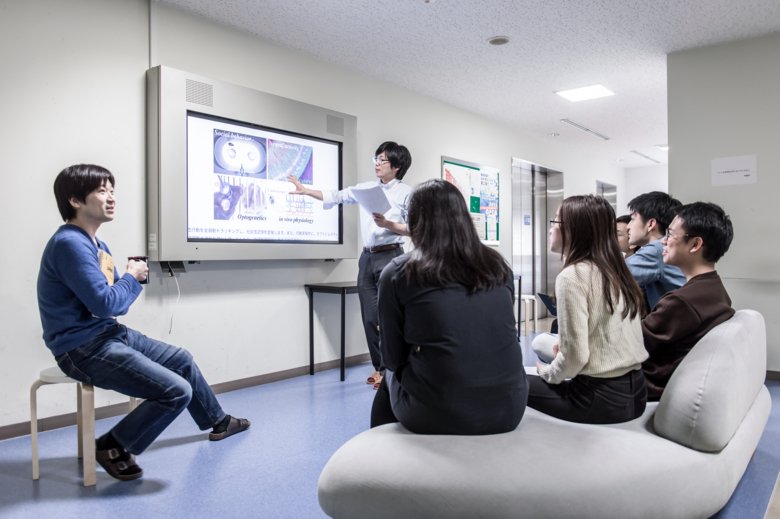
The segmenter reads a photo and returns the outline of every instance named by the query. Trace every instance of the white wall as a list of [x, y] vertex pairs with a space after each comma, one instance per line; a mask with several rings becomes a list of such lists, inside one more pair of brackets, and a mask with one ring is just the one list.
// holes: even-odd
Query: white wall
[[[625, 169], [625, 188], [623, 191], [622, 206], [619, 199], [618, 210], [618, 215], [628, 214], [627, 203], [640, 194], [656, 191], [668, 192], [668, 165], [660, 165], [632, 168]], [[677, 197], [675, 193], [669, 193], [673, 196]]]
[[[717, 266], [736, 308], [752, 308], [762, 312], [767, 323], [768, 345], [768, 369], [780, 372], [780, 267], [780, 242], [774, 237], [777, 227], [775, 214], [780, 186], [780, 134], [778, 130], [780, 71], [780, 33], [770, 36], [672, 54], [668, 59], [669, 142], [670, 146], [669, 185], [671, 192], [683, 201], [703, 200], [718, 203], [731, 217], [736, 233], [730, 249]], [[711, 184], [711, 161], [715, 158], [755, 154], [757, 158], [757, 184], [715, 187]]]
[[[535, 139], [513, 129], [391, 85], [383, 83], [176, 10], [152, 3], [151, 39], [147, 0], [31, 0], [0, 3], [0, 65], [4, 73], [0, 133], [6, 188], [4, 251], [0, 258], [3, 281], [0, 285], [0, 351], [6, 367], [0, 385], [4, 400], [0, 413], [0, 427], [28, 420], [28, 388], [40, 369], [54, 363], [42, 342], [34, 287], [42, 248], [60, 222], [52, 194], [52, 180], [63, 167], [78, 162], [94, 162], [110, 168], [117, 177], [118, 217], [98, 234], [109, 243], [116, 259], [145, 251], [145, 157], [144, 76], [148, 67], [161, 64], [355, 115], [358, 119], [359, 181], [374, 176], [369, 161], [377, 144], [392, 138], [410, 147], [414, 161], [406, 180], [412, 185], [439, 175], [441, 154], [501, 169], [501, 228], [506, 230], [499, 251], [511, 257], [509, 172], [513, 155], [564, 172], [566, 195], [593, 192], [596, 178], [622, 187], [624, 173], [607, 159]], [[182, 298], [177, 305], [174, 281], [156, 274], [123, 322], [150, 335], [191, 349], [211, 384], [304, 366], [308, 363], [307, 299], [302, 284], [309, 282], [354, 280], [357, 272], [356, 259], [330, 263], [313, 261], [213, 262], [190, 266], [179, 278]], [[318, 362], [338, 358], [338, 296], [317, 295], [316, 358]], [[356, 296], [347, 300], [347, 354], [352, 355], [366, 352]], [[74, 405], [71, 391], [44, 389], [40, 416], [73, 412]], [[123, 401], [118, 396], [99, 391], [98, 405]]]

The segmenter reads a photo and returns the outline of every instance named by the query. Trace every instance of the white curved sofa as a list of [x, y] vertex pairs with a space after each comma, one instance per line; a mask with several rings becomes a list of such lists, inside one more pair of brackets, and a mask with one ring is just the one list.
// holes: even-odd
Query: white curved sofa
[[742, 476], [760, 438], [770, 412], [770, 396], [764, 384], [766, 369], [766, 341], [764, 319], [753, 310], [742, 310], [706, 335], [680, 364], [659, 404], [650, 404], [641, 418], [619, 425], [587, 425], [560, 421], [529, 408], [515, 432], [488, 436], [416, 435], [393, 423], [360, 433], [337, 450], [324, 468], [319, 481], [319, 503], [328, 516], [341, 519], [358, 518], [543, 518], [547, 517], [608, 518], [690, 518], [711, 516], [726, 504]]

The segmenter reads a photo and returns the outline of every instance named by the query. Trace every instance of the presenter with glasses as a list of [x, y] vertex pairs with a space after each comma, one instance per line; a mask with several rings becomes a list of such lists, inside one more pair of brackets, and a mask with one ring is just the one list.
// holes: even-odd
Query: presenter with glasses
[[358, 289], [363, 324], [374, 373], [367, 378], [367, 383], [378, 389], [384, 373], [379, 347], [379, 337], [377, 303], [377, 289], [380, 274], [386, 265], [396, 257], [403, 254], [403, 237], [408, 235], [407, 212], [412, 189], [402, 181], [412, 162], [409, 150], [404, 146], [391, 141], [382, 143], [376, 150], [373, 160], [376, 181], [365, 182], [339, 191], [322, 191], [306, 187], [294, 175], [287, 178], [296, 188], [291, 194], [306, 195], [322, 201], [325, 209], [341, 204], [354, 204], [359, 203], [354, 191], [379, 186], [388, 200], [390, 208], [382, 214], [368, 212], [361, 208], [360, 215], [361, 231], [364, 247], [359, 260]]
[[115, 180], [112, 173], [100, 166], [81, 164], [68, 167], [61, 171], [54, 182], [54, 192], [58, 207], [65, 224], [59, 227], [46, 246], [41, 261], [37, 284], [37, 296], [45, 343], [51, 350], [60, 369], [68, 376], [81, 382], [140, 399], [144, 401], [96, 441], [96, 460], [110, 476], [123, 481], [138, 479], [144, 474], [133, 456], [143, 452], [186, 407], [200, 430], [212, 429], [208, 439], [217, 441], [247, 429], [251, 422], [225, 413], [189, 352], [150, 338], [117, 322], [116, 316], [125, 314], [140, 294], [149, 271], [145, 261], [138, 261], [138, 257], [129, 258], [124, 275], [118, 275], [109, 247], [96, 236], [101, 225], [114, 219], [116, 204], [114, 193]]

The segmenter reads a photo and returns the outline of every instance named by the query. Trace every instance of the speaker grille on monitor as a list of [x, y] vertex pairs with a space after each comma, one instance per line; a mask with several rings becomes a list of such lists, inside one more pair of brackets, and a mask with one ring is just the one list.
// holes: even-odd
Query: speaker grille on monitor
[[329, 133], [344, 136], [344, 120], [343, 118], [327, 114], [326, 117], [326, 131]]
[[204, 83], [189, 79], [186, 79], [186, 101], [192, 103], [213, 107], [213, 86], [209, 84]]

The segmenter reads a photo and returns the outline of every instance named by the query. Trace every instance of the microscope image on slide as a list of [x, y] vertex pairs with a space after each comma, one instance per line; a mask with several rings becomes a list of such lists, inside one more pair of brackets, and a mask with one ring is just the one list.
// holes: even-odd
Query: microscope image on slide
[[239, 204], [239, 213], [248, 216], [258, 216], [265, 212], [265, 210], [269, 203], [273, 204], [273, 197], [268, 195], [259, 182], [248, 180], [242, 186], [242, 195]]
[[268, 171], [267, 175], [270, 180], [286, 181], [288, 176], [293, 176], [299, 179], [302, 184], [310, 186], [313, 182], [313, 150], [311, 146], [287, 142], [278, 140], [267, 139], [268, 153]]
[[242, 194], [242, 190], [237, 177], [217, 175], [215, 180], [214, 203], [214, 220], [230, 220], [234, 214], [238, 206]]
[[253, 136], [215, 129], [214, 134], [214, 172], [218, 174], [229, 174], [260, 179], [266, 178], [266, 167], [267, 157], [265, 139]]

